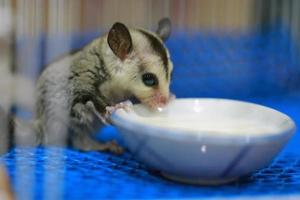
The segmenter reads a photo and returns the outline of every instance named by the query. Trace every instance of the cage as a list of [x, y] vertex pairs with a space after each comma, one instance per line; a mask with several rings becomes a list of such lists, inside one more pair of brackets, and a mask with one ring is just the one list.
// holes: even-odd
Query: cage
[[[160, 18], [169, 17], [172, 22], [172, 32], [170, 38], [166, 41], [174, 66], [170, 89], [178, 98], [195, 97], [225, 98], [249, 101], [272, 107], [289, 115], [298, 123], [300, 119], [300, 65], [299, 61], [300, 13], [300, 2], [296, 0], [285, 1], [281, 0], [167, 0], [163, 1], [153, 0], [43, 0], [0, 0], [0, 104], [3, 110], [26, 121], [34, 118], [36, 81], [47, 65], [68, 52], [79, 49], [109, 30], [113, 23], [121, 22], [131, 27], [139, 27], [154, 31]], [[1, 132], [0, 141], [1, 162], [6, 168], [11, 185], [13, 196], [17, 199], [119, 199], [174, 198], [248, 198], [259, 197], [263, 199], [292, 197], [299, 198], [300, 190], [300, 154], [296, 147], [300, 145], [299, 134], [295, 134], [288, 144], [269, 166], [230, 184], [212, 187], [176, 183], [165, 179], [139, 162], [129, 153], [118, 155], [95, 151], [83, 152], [66, 147], [26, 147], [19, 145], [19, 141], [10, 134], [9, 123], [1, 116], [0, 128]], [[118, 132], [113, 126], [105, 126], [99, 133], [98, 139], [104, 141], [113, 139], [122, 142]], [[0, 183], [0, 198], [5, 192]]]

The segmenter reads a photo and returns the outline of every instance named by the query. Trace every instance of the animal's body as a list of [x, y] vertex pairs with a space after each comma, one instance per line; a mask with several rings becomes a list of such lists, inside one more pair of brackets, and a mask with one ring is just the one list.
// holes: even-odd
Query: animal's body
[[149, 32], [141, 29], [129, 29], [123, 24], [119, 23], [115, 23], [108, 33], [96, 39], [82, 49], [75, 53], [62, 58], [50, 64], [44, 71], [37, 82], [36, 99], [36, 110], [35, 119], [30, 123], [15, 122], [10, 124], [15, 126], [15, 131], [19, 141], [26, 141], [25, 143], [53, 145], [65, 145], [66, 143], [76, 148], [83, 150], [107, 150], [118, 152], [121, 150], [115, 142], [101, 143], [93, 139], [96, 131], [107, 122], [107, 108], [118, 105], [121, 102], [133, 97], [137, 99], [142, 103], [152, 108], [164, 105], [168, 102], [170, 94], [169, 90], [172, 68], [173, 68], [168, 51], [163, 42], [170, 35], [170, 23], [168, 19], [164, 19], [159, 22], [159, 27], [156, 33]]

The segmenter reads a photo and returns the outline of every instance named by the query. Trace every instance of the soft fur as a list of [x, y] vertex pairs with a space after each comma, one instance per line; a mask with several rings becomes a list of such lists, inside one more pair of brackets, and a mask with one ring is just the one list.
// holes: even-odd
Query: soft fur
[[[170, 76], [173, 66], [168, 52], [159, 36], [153, 33], [142, 30], [155, 38], [161, 44], [166, 51], [168, 61], [166, 66], [145, 35], [138, 29], [128, 29], [122, 24], [118, 23], [113, 26], [109, 33], [96, 39], [75, 54], [67, 56], [49, 65], [44, 71], [40, 77], [37, 84], [37, 89], [36, 114], [35, 119], [32, 123], [34, 135], [38, 136], [36, 144], [49, 144], [62, 145], [69, 144], [76, 148], [84, 150], [107, 150], [115, 152], [121, 152], [121, 148], [114, 142], [100, 143], [93, 139], [95, 132], [107, 122], [106, 115], [107, 114], [106, 107], [115, 105], [131, 97], [135, 97], [142, 103], [152, 108], [167, 104], [170, 94], [169, 90], [170, 80]], [[144, 84], [141, 77], [145, 72], [150, 72], [156, 75], [160, 84], [156, 87], [149, 87]], [[160, 31], [164, 34], [170, 34], [166, 30]], [[126, 43], [131, 36], [131, 43]], [[126, 33], [127, 29], [130, 36]], [[122, 37], [125, 33], [126, 37]]]

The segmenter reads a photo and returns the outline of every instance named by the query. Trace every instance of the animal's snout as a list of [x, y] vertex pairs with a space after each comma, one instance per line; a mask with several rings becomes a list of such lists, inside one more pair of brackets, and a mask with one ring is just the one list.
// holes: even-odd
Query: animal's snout
[[171, 94], [172, 93], [164, 94], [158, 91], [152, 95], [152, 96], [148, 101], [144, 101], [145, 104], [152, 108], [164, 107], [165, 106], [173, 99], [175, 98], [175, 95]]
[[170, 96], [163, 95], [163, 94], [159, 92], [157, 93], [153, 96], [152, 103], [152, 107], [159, 107], [164, 106], [168, 103], [170, 98], [168, 97]]
[[164, 96], [160, 96], [158, 102], [163, 105], [166, 105], [168, 102], [169, 98], [168, 98]]
[[176, 98], [177, 97], [173, 94], [171, 93], [167, 96], [161, 95], [157, 98], [159, 98], [158, 102], [162, 103], [161, 104], [165, 105], [171, 101], [172, 100]]

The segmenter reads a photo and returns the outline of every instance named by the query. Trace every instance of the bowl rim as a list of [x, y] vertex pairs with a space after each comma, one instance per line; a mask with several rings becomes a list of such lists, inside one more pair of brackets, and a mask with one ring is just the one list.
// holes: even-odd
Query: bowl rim
[[[279, 139], [289, 138], [293, 135], [296, 130], [296, 125], [293, 119], [287, 115], [275, 109], [266, 106], [251, 102], [239, 100], [222, 98], [178, 98], [174, 101], [193, 101], [197, 100], [204, 101], [218, 101], [237, 102], [250, 105], [258, 106], [264, 109], [270, 110], [274, 111], [287, 119], [284, 123], [289, 123], [289, 127], [288, 125], [287, 128], [272, 134], [245, 134], [247, 135], [240, 134], [236, 135], [228, 134], [223, 135], [221, 134], [212, 134], [216, 131], [200, 131], [195, 134], [195, 131], [185, 130], [180, 129], [180, 130], [171, 129], [166, 127], [161, 127], [153, 126], [146, 124], [133, 120], [129, 120], [121, 116], [120, 113], [127, 112], [123, 109], [117, 109], [111, 116], [112, 124], [119, 128], [126, 129], [132, 132], [136, 132], [136, 130], [148, 130], [146, 131], [140, 131], [139, 135], [140, 134], [147, 135], [153, 137], [159, 137], [163, 139], [184, 140], [192, 140], [204, 142], [210, 141], [217, 143], [231, 143], [229, 144], [245, 143], [250, 144], [248, 143], [266, 142], [275, 141]], [[163, 130], [164, 134], [158, 134], [162, 132]], [[133, 106], [141, 105], [137, 104]], [[220, 133], [219, 131], [216, 133]], [[184, 134], [181, 133], [184, 132]]]

